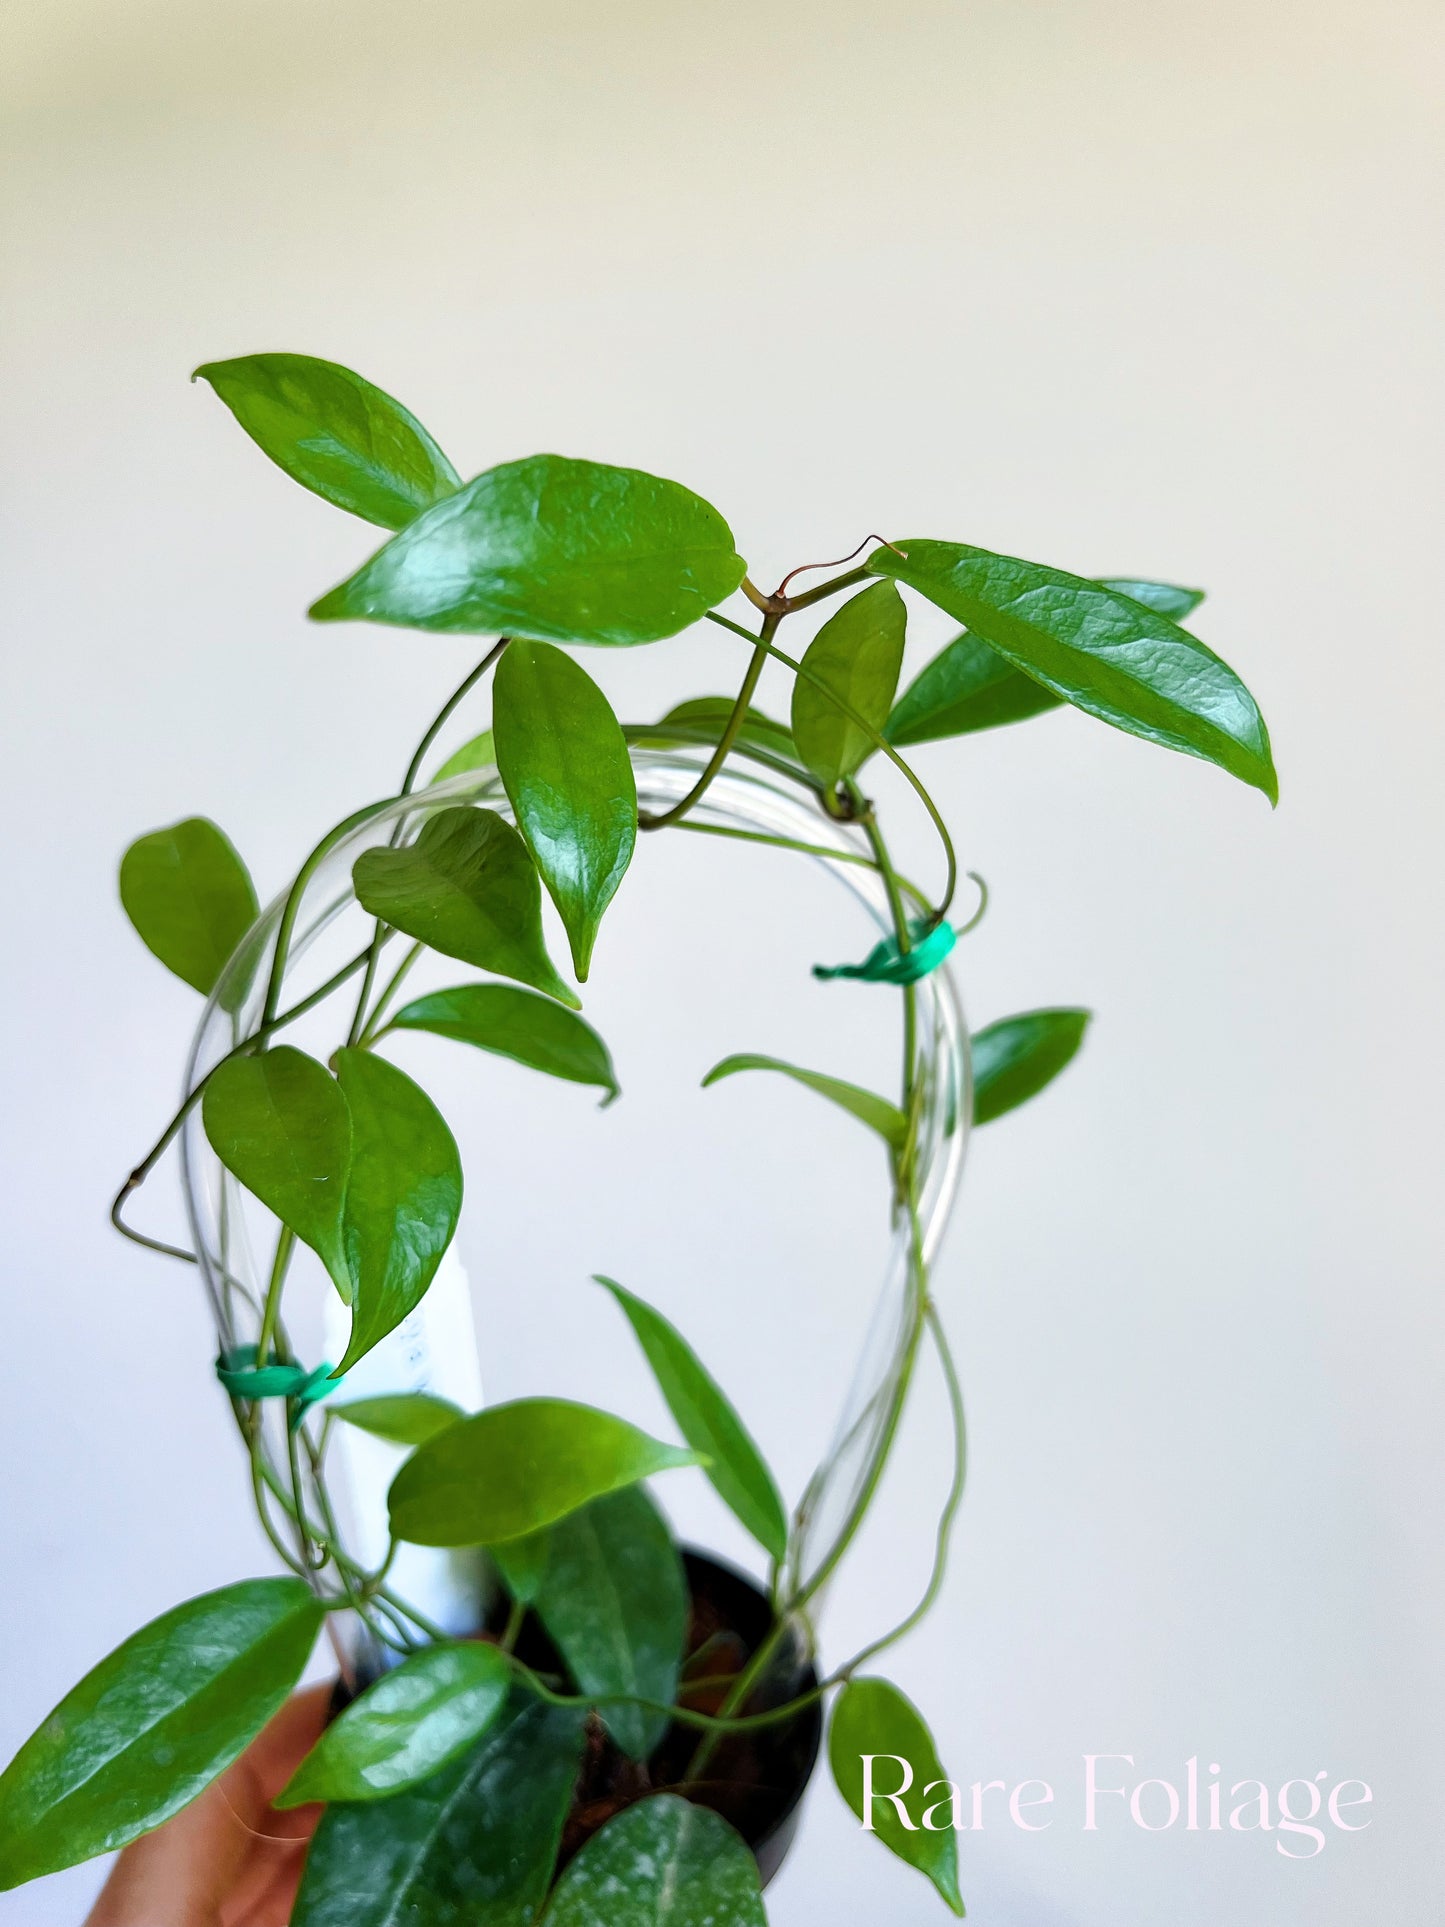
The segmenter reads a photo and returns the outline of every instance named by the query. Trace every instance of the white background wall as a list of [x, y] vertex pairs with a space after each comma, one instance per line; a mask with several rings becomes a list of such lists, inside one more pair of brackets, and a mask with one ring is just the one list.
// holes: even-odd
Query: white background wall
[[[1439, 1887], [1439, 754], [1440, 16], [1422, 0], [993, 0], [993, 4], [451, 4], [15, 0], [5, 24], [5, 490], [3, 1344], [3, 1755], [117, 1639], [185, 1594], [266, 1568], [190, 1281], [108, 1233], [107, 1196], [171, 1106], [194, 1001], [141, 952], [114, 902], [114, 862], [133, 833], [202, 810], [230, 828], [269, 893], [327, 822], [392, 785], [417, 732], [471, 658], [466, 642], [304, 622], [303, 606], [369, 552], [368, 531], [292, 488], [185, 375], [201, 359], [282, 347], [346, 360], [409, 402], [467, 471], [543, 447], [643, 465], [688, 481], [727, 512], [760, 581], [879, 530], [960, 538], [1080, 569], [1149, 572], [1210, 587], [1199, 628], [1251, 681], [1273, 725], [1284, 793], [1279, 813], [1216, 772], [1066, 715], [918, 754], [996, 902], [959, 964], [975, 1021], [1043, 1001], [1087, 1001], [1100, 1013], [1086, 1056], [1054, 1095], [979, 1141], [939, 1283], [967, 1372], [974, 1473], [946, 1601], [892, 1669], [927, 1709], [955, 1778], [1049, 1778], [1060, 1790], [1053, 1829], [963, 1837], [963, 1887], [982, 1927], [1435, 1922]], [[582, 1094], [418, 1043], [414, 1062], [460, 1119], [473, 1174], [464, 1236], [495, 1394], [549, 1387], [666, 1423], [620, 1323], [584, 1279], [603, 1266], [659, 1300], [693, 1333], [796, 1489], [828, 1424], [877, 1277], [883, 1174], [847, 1123], [763, 1082], [698, 1094], [696, 1075], [727, 1048], [778, 1048], [866, 1079], [893, 1062], [891, 1016], [877, 991], [810, 984], [807, 962], [845, 953], [857, 929], [787, 861], [651, 840], [604, 934], [589, 1011], [614, 1044], [628, 1096], [603, 1118]], [[1376, 1789], [1373, 1829], [1292, 1864], [1268, 1836], [1079, 1831], [1079, 1756], [1115, 1749], [1176, 1780], [1191, 1753], [1240, 1777], [1361, 1776]], [[942, 1918], [926, 1887], [865, 1840], [822, 1784], [773, 1908], [778, 1923]], [[825, 1635], [836, 1656], [907, 1603], [922, 1570], [945, 1433], [931, 1386], [913, 1417], [892, 1503], [839, 1591]], [[634, 715], [736, 678], [742, 655], [713, 633], [587, 664]], [[0, 1900], [6, 1927], [78, 1920], [94, 1869]], [[735, 1545], [703, 1485], [667, 1488], [683, 1528]], [[908, 860], [933, 875], [928, 838], [888, 791]], [[173, 1215], [170, 1174], [146, 1208]]]

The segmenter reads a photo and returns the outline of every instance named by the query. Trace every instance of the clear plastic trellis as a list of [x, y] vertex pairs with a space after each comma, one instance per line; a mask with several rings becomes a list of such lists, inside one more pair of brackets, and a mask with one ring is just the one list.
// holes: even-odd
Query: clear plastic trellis
[[[920, 982], [917, 999], [917, 1075], [923, 1095], [916, 1163], [917, 1225], [906, 1210], [897, 1210], [890, 1260], [866, 1341], [832, 1438], [806, 1491], [790, 1555], [785, 1598], [826, 1572], [888, 1441], [894, 1394], [921, 1310], [917, 1259], [932, 1264], [958, 1188], [971, 1111], [967, 1032], [953, 979], [946, 964]], [[410, 841], [437, 808], [477, 802], [511, 817], [495, 766], [454, 777], [380, 810], [330, 850], [304, 891], [286, 969], [282, 1008], [293, 1006], [319, 987], [365, 945], [371, 925], [352, 894], [351, 869], [360, 852], [391, 840]], [[220, 1164], [204, 1135], [198, 1106], [192, 1109], [182, 1139], [184, 1183], [192, 1235], [222, 1352], [257, 1342], [275, 1223]], [[838, 857], [799, 855], [792, 860], [820, 864], [855, 898], [878, 934], [891, 928], [884, 885], [874, 871], [853, 859], [868, 852], [860, 831], [824, 816], [809, 790], [776, 775], [726, 770], [691, 813], [699, 822], [786, 837], [838, 852]], [[266, 910], [229, 965], [202, 1015], [187, 1065], [186, 1091], [260, 1024], [282, 905], [279, 899]], [[658, 812], [685, 795], [702, 767], [704, 752], [633, 747], [640, 806]], [[315, 1262], [302, 1248], [286, 1302], [291, 1340], [303, 1359], [320, 1356], [320, 1325], [304, 1328], [332, 1292], [330, 1284], [306, 1291], [298, 1273]], [[266, 1401], [263, 1453], [273, 1478], [289, 1487], [291, 1450], [282, 1401]], [[300, 1472], [309, 1505], [321, 1503], [304, 1453]], [[280, 1036], [307, 1048], [305, 1018]], [[893, 1017], [892, 1000], [880, 989], [879, 1011]], [[343, 1006], [354, 993], [355, 979], [338, 994]], [[334, 1009], [326, 1033], [334, 1044]]]

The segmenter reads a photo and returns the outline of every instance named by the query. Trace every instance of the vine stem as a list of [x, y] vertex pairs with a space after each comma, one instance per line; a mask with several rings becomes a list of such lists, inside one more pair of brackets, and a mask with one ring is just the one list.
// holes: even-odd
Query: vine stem
[[289, 889], [278, 927], [265, 1004], [260, 1024], [250, 1043], [274, 1026], [294, 929], [306, 887], [329, 852], [348, 835], [403, 798], [389, 797], [358, 810], [328, 831], [309, 854]]
[[227, 1062], [253, 1053], [261, 1043], [314, 1008], [365, 966], [368, 951], [361, 951], [317, 989], [226, 1052], [194, 1086], [143, 1159], [128, 1176], [112, 1202], [110, 1216], [114, 1228], [132, 1242], [192, 1264], [199, 1262], [194, 1252], [152, 1238], [129, 1227], [121, 1216], [127, 1198], [144, 1183], [202, 1095], [210, 1078]]
[[[775, 646], [767, 636], [757, 636], [711, 609], [705, 618], [746, 640], [819, 690], [898, 768], [925, 806], [943, 847], [947, 869], [945, 886], [941, 901], [933, 915], [934, 926], [943, 920], [953, 900], [958, 876], [957, 856], [947, 825], [926, 787], [906, 761], [878, 730], [820, 676]], [[799, 598], [794, 606], [801, 606], [805, 599]]]
[[[511, 638], [502, 636], [455, 689], [433, 719], [417, 745], [404, 776], [399, 795], [403, 799], [412, 794], [427, 753], [450, 716], [486, 673], [500, 658]], [[346, 1042], [348, 1047], [356, 1047], [365, 1034], [367, 1006], [377, 969], [386, 926], [379, 920], [375, 924], [364, 975]], [[405, 824], [399, 819], [389, 839], [389, 847], [397, 847]]]
[[937, 1526], [934, 1562], [926, 1590], [916, 1606], [892, 1631], [868, 1644], [842, 1670], [843, 1677], [848, 1677], [911, 1632], [932, 1609], [942, 1589], [946, 1576], [953, 1530], [965, 1491], [967, 1470], [967, 1441], [965, 1408], [957, 1368], [935, 1305], [929, 1300], [923, 1314], [943, 1375], [948, 1397], [954, 1439], [954, 1463], [951, 1483]]
[[[870, 1510], [896, 1438], [914, 1374], [927, 1301], [927, 1273], [912, 1186], [912, 1144], [915, 1125], [916, 1049], [914, 986], [903, 986], [905, 1047], [902, 1070], [902, 1107], [910, 1121], [909, 1136], [895, 1160], [895, 1182], [898, 1193], [907, 1200], [909, 1223], [910, 1324], [896, 1382], [866, 1476], [843, 1527], [821, 1567], [786, 1598], [767, 1636], [758, 1646], [719, 1709], [720, 1718], [734, 1714], [761, 1681], [789, 1630], [792, 1619], [819, 1593], [848, 1551]], [[900, 886], [884, 839], [870, 809], [862, 819], [875, 864], [883, 879], [900, 954], [908, 950], [911, 938]], [[717, 1734], [706, 1734], [686, 1768], [687, 1780], [699, 1778], [715, 1751]]]
[[[687, 832], [743, 841], [877, 870], [875, 858], [861, 852], [810, 843], [800, 839], [742, 829], [734, 826], [685, 821], [673, 827]], [[907, 879], [899, 875], [896, 880], [923, 913], [931, 913], [932, 907], [921, 890]]]
[[691, 789], [673, 805], [661, 813], [639, 812], [639, 826], [645, 830], [657, 830], [676, 823], [689, 812], [705, 793], [723, 766], [745, 722], [746, 714], [767, 659], [771, 638], [782, 619], [782, 612], [765, 614], [758, 636], [754, 640], [754, 654], [724, 729], [704, 769]]

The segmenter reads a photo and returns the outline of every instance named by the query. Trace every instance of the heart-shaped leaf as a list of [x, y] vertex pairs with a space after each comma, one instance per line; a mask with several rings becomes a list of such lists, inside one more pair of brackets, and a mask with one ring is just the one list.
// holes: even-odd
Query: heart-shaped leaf
[[193, 378], [206, 379], [258, 446], [292, 478], [331, 503], [385, 528], [398, 529], [460, 487], [456, 471], [429, 435], [401, 404], [344, 366], [304, 355], [262, 354], [202, 365]]
[[351, 1152], [343, 1221], [343, 1238], [352, 1285], [352, 1333], [337, 1374], [345, 1372], [406, 1318], [426, 1292], [457, 1226], [464, 1182], [459, 1154], [450, 1130], [429, 1097], [399, 1069], [369, 1051], [346, 1048], [336, 1053], [337, 1075], [351, 1117]]
[[726, 1504], [775, 1561], [781, 1563], [786, 1554], [788, 1531], [783, 1505], [771, 1473], [738, 1414], [681, 1334], [658, 1312], [611, 1279], [596, 1280], [610, 1291], [632, 1326], [673, 1417], [687, 1443], [710, 1460], [706, 1474]]
[[1006, 659], [1065, 700], [1125, 732], [1210, 761], [1277, 800], [1277, 784], [1267, 730], [1253, 697], [1232, 670], [1199, 640], [1137, 599], [1065, 572], [960, 544], [919, 540], [876, 551], [868, 568], [911, 586], [959, 620]]
[[326, 1413], [388, 1442], [409, 1447], [421, 1444], [465, 1416], [464, 1411], [452, 1402], [424, 1392], [377, 1395], [373, 1397], [325, 1404]]
[[403, 529], [353, 576], [316, 602], [310, 613], [319, 620], [362, 619], [450, 633], [514, 634], [561, 642], [627, 645], [656, 641], [688, 626], [736, 590], [746, 569], [725, 521], [710, 505], [681, 485], [635, 470], [540, 454], [487, 471]]
[[514, 1059], [528, 1067], [563, 1079], [604, 1088], [612, 1099], [620, 1093], [609, 1052], [601, 1037], [581, 1018], [550, 999], [503, 984], [479, 984], [435, 992], [406, 1005], [391, 1021], [390, 1028], [426, 1031]]
[[1092, 1013], [1078, 1007], [1035, 1010], [1002, 1019], [974, 1034], [970, 1041], [973, 1076], [973, 1120], [976, 1125], [987, 1123], [1027, 1102], [1056, 1078], [1078, 1052]]
[[742, 1839], [717, 1812], [664, 1792], [640, 1801], [618, 1814], [587, 1842], [563, 1873], [545, 1916], [545, 1927], [767, 1927], [756, 1862]]
[[290, 1927], [481, 1927], [531, 1927], [549, 1886], [582, 1754], [582, 1720], [575, 1711], [547, 1706], [518, 1693], [473, 1750], [426, 1780], [381, 1802], [337, 1803], [328, 1807], [309, 1851]]
[[[923, 669], [897, 702], [882, 733], [897, 747], [947, 738], [1020, 721], [1062, 705], [1063, 698], [1012, 665], [977, 636], [964, 631]], [[1203, 601], [1203, 592], [1146, 580], [1100, 578], [1102, 586], [1133, 599], [1178, 622], [1186, 617]]]
[[729, 1056], [713, 1067], [702, 1080], [704, 1088], [740, 1071], [763, 1070], [780, 1073], [813, 1090], [847, 1111], [876, 1132], [894, 1149], [901, 1149], [907, 1135], [907, 1120], [900, 1109], [884, 1098], [843, 1080], [821, 1073], [804, 1069], [769, 1056], [743, 1053]]
[[[634, 1485], [599, 1498], [544, 1531], [540, 1574], [522, 1587], [584, 1695], [631, 1696], [669, 1706], [675, 1699], [688, 1622], [689, 1598], [682, 1562], [667, 1525], [643, 1488]], [[669, 1718], [630, 1704], [603, 1704], [599, 1713], [618, 1745], [634, 1759], [644, 1760], [660, 1741]], [[511, 1569], [506, 1546], [498, 1550], [505, 1578]]]
[[128, 1844], [182, 1809], [235, 1760], [286, 1699], [307, 1662], [322, 1622], [322, 1609], [306, 1584], [293, 1577], [245, 1581], [193, 1599], [154, 1620], [111, 1653], [61, 1701], [0, 1777], [0, 1888], [10, 1888]]
[[459, 806], [442, 810], [427, 820], [413, 845], [364, 851], [352, 870], [357, 897], [365, 911], [443, 954], [530, 985], [575, 1008], [579, 1000], [557, 974], [546, 951], [541, 924], [541, 888], [536, 868], [520, 835], [495, 811]]
[[699, 1463], [698, 1455], [654, 1440], [617, 1416], [563, 1400], [532, 1397], [489, 1408], [453, 1426], [418, 1448], [397, 1473], [388, 1497], [394, 1536], [416, 1543], [439, 1546], [491, 1545], [536, 1532], [598, 1497], [668, 1469]]
[[636, 787], [623, 732], [603, 691], [571, 657], [549, 643], [522, 641], [512, 641], [495, 670], [494, 729], [497, 764], [518, 825], [565, 926], [578, 979], [586, 981], [598, 926], [630, 863], [637, 836]]
[[346, 1100], [336, 1082], [316, 1060], [289, 1045], [220, 1063], [207, 1082], [201, 1106], [205, 1133], [221, 1162], [322, 1260], [344, 1299], [351, 1301], [352, 1283], [343, 1231], [348, 1171], [351, 1157], [351, 1123]]
[[[224, 833], [206, 818], [190, 818], [136, 839], [127, 850], [120, 865], [119, 886], [123, 908], [145, 944], [166, 967], [198, 991], [209, 996], [224, 966], [258, 915], [256, 894], [246, 866]], [[241, 979], [226, 1000], [233, 1009], [244, 996], [249, 981]]]
[[[829, 1733], [829, 1759], [836, 1785], [857, 1817], [897, 1856], [928, 1876], [955, 1916], [965, 1914], [958, 1884], [956, 1834], [950, 1824], [925, 1826], [924, 1814], [947, 1806], [946, 1782], [929, 1729], [912, 1703], [890, 1683], [877, 1677], [850, 1680], [835, 1702]], [[872, 1799], [865, 1799], [870, 1771]]]
[[513, 1671], [504, 1654], [493, 1645], [478, 1641], [437, 1646], [418, 1652], [379, 1679], [339, 1714], [304, 1760], [274, 1804], [284, 1808], [315, 1801], [367, 1801], [387, 1798], [425, 1779], [475, 1744], [501, 1715], [511, 1689]]
[[797, 676], [792, 695], [792, 735], [804, 764], [821, 783], [831, 787], [858, 769], [874, 749], [873, 740], [828, 697], [830, 689], [880, 732], [887, 720], [900, 673], [905, 640], [906, 610], [892, 583], [877, 583], [848, 600], [820, 629], [802, 658], [802, 665], [817, 681]]

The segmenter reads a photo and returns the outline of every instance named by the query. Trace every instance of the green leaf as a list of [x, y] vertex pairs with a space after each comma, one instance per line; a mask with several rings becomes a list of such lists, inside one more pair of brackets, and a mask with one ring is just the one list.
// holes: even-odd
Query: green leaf
[[[705, 696], [692, 699], [675, 706], [662, 718], [659, 727], [671, 725], [688, 732], [687, 741], [697, 734], [714, 743], [720, 739], [730, 719], [735, 698], [723, 696]], [[790, 731], [755, 708], [748, 706], [736, 741], [741, 745], [756, 748], [782, 760], [797, 764], [800, 758]], [[664, 747], [666, 742], [651, 734], [647, 740], [655, 747]]]
[[[126, 851], [120, 866], [119, 889], [124, 910], [145, 944], [166, 967], [202, 994], [209, 996], [229, 958], [258, 915], [257, 897], [246, 866], [224, 833], [211, 821], [197, 816], [136, 839]], [[226, 1002], [233, 1008], [243, 999], [249, 980], [244, 978]]]
[[853, 1084], [818, 1072], [806, 1070], [770, 1056], [755, 1054], [735, 1054], [726, 1058], [713, 1067], [702, 1080], [704, 1088], [740, 1071], [763, 1070], [778, 1072], [806, 1086], [846, 1110], [880, 1135], [895, 1150], [901, 1148], [907, 1135], [907, 1121], [902, 1111], [886, 1099]]
[[111, 1653], [60, 1702], [0, 1777], [0, 1888], [10, 1888], [125, 1845], [178, 1812], [235, 1760], [287, 1698], [307, 1662], [324, 1614], [306, 1584], [292, 1577], [243, 1581], [191, 1600], [154, 1620]]
[[637, 471], [552, 455], [540, 455], [491, 469], [407, 526], [353, 576], [316, 602], [310, 613], [319, 620], [362, 619], [448, 633], [518, 634], [558, 642], [629, 645], [659, 640], [687, 627], [736, 590], [746, 569], [725, 520], [708, 503], [676, 483]]
[[290, 1927], [531, 1927], [549, 1886], [582, 1755], [582, 1722], [579, 1713], [530, 1701], [519, 1692], [474, 1750], [419, 1784], [380, 1802], [337, 1803], [328, 1807], [309, 1851]]
[[987, 1123], [1027, 1102], [1057, 1077], [1078, 1051], [1091, 1018], [1089, 1010], [1074, 1008], [1040, 1009], [1002, 1019], [974, 1034], [970, 1044], [973, 1070], [973, 1120], [976, 1125]]
[[466, 742], [435, 770], [429, 780], [433, 785], [451, 777], [490, 767], [495, 764], [495, 747], [492, 729], [486, 729]]
[[394, 1444], [406, 1446], [419, 1445], [464, 1417], [464, 1411], [450, 1401], [423, 1392], [380, 1395], [342, 1402], [327, 1402], [325, 1412], [360, 1429]]
[[523, 641], [511, 642], [495, 671], [494, 724], [497, 764], [518, 825], [565, 926], [578, 979], [585, 982], [600, 921], [630, 863], [637, 836], [636, 787], [623, 732], [603, 691], [571, 657], [549, 643]]
[[425, 1294], [455, 1230], [461, 1208], [463, 1184], [460, 1156], [448, 1126], [425, 1092], [395, 1066], [368, 1051], [344, 1047], [336, 1055], [339, 1085], [350, 1111], [352, 1140], [342, 1236], [353, 1289], [351, 1338], [337, 1373], [345, 1372], [406, 1318]]
[[591, 1838], [564, 1871], [545, 1916], [545, 1927], [767, 1927], [756, 1862], [742, 1839], [715, 1811], [663, 1792], [625, 1808]]
[[728, 1507], [776, 1563], [785, 1559], [788, 1529], [784, 1508], [772, 1475], [740, 1417], [681, 1334], [661, 1314], [613, 1280], [599, 1276], [631, 1324], [674, 1419], [687, 1443], [710, 1460], [706, 1474]]
[[496, 1566], [513, 1601], [525, 1606], [534, 1605], [545, 1576], [548, 1554], [550, 1527], [518, 1537], [488, 1549], [488, 1555]]
[[205, 1133], [221, 1162], [288, 1227], [320, 1256], [343, 1298], [350, 1302], [353, 1287], [343, 1232], [347, 1179], [351, 1155], [351, 1124], [346, 1097], [322, 1065], [298, 1049], [285, 1045], [221, 1063], [207, 1082], [201, 1106]]
[[[633, 1485], [596, 1500], [547, 1529], [540, 1575], [531, 1588], [531, 1602], [584, 1695], [626, 1695], [670, 1705], [675, 1699], [688, 1622], [689, 1594], [681, 1560], [665, 1520], [642, 1487]], [[634, 1759], [644, 1760], [658, 1744], [669, 1723], [667, 1715], [650, 1713], [638, 1705], [601, 1705], [599, 1713], [619, 1747]], [[504, 1576], [510, 1569], [502, 1546]]]
[[505, 984], [465, 985], [429, 994], [405, 1006], [391, 1021], [391, 1028], [431, 1032], [504, 1056], [549, 1075], [605, 1089], [611, 1099], [620, 1094], [611, 1058], [603, 1039], [581, 1018], [552, 1000]]
[[541, 1529], [598, 1497], [668, 1469], [699, 1463], [698, 1454], [658, 1442], [616, 1416], [564, 1400], [533, 1397], [489, 1408], [453, 1426], [418, 1448], [397, 1473], [388, 1497], [394, 1536], [415, 1543], [440, 1546], [494, 1545]]
[[1099, 577], [1094, 579], [1107, 589], [1136, 601], [1176, 622], [1182, 622], [1206, 600], [1204, 591], [1173, 584], [1145, 579]]
[[541, 924], [541, 891], [537, 871], [520, 835], [495, 811], [459, 806], [442, 810], [427, 820], [414, 844], [397, 849], [375, 849], [362, 853], [352, 870], [357, 897], [365, 911], [443, 954], [530, 985], [575, 1008], [579, 1000], [557, 974], [546, 951]]
[[417, 1653], [383, 1676], [343, 1710], [304, 1759], [274, 1804], [285, 1808], [313, 1801], [367, 1801], [387, 1798], [427, 1778], [476, 1743], [502, 1713], [514, 1675], [505, 1655], [495, 1646], [477, 1641], [435, 1646]]
[[[900, 673], [905, 640], [906, 610], [893, 584], [882, 581], [852, 597], [818, 631], [802, 659], [802, 665], [880, 732], [887, 720]], [[794, 681], [792, 701], [792, 734], [803, 763], [821, 783], [831, 787], [858, 769], [875, 748], [873, 741], [817, 685], [800, 674]]]
[[1064, 700], [1018, 669], [974, 635], [966, 631], [945, 647], [907, 688], [890, 715], [882, 732], [896, 748], [956, 736], [1016, 722], [1060, 706]]
[[[922, 1823], [925, 1814], [945, 1801], [944, 1776], [929, 1729], [916, 1709], [898, 1689], [879, 1677], [850, 1680], [835, 1702], [829, 1733], [829, 1759], [836, 1785], [855, 1815], [868, 1827], [871, 1815], [865, 1814], [865, 1755], [874, 1758], [871, 1830], [893, 1853], [928, 1876], [955, 1916], [965, 1914], [958, 1886], [956, 1835], [949, 1824], [931, 1829]], [[894, 1801], [881, 1796], [886, 1791], [899, 1794], [910, 1821], [906, 1825]]]
[[397, 529], [457, 490], [460, 477], [425, 430], [402, 405], [345, 366], [303, 355], [263, 354], [202, 365], [192, 377], [206, 379], [256, 444], [293, 479], [333, 504], [387, 529]]
[[1011, 663], [1075, 706], [1130, 734], [1210, 761], [1277, 801], [1277, 784], [1266, 727], [1252, 696], [1232, 670], [1203, 643], [1139, 601], [1065, 572], [960, 544], [918, 540], [870, 556], [869, 568], [909, 585], [961, 621]]
[[[1064, 699], [1012, 665], [978, 637], [965, 631], [925, 667], [895, 705], [883, 733], [897, 747], [946, 738], [1021, 721], [1060, 706]], [[1098, 578], [1103, 587], [1125, 595], [1178, 622], [1203, 601], [1203, 592], [1145, 580]]]

